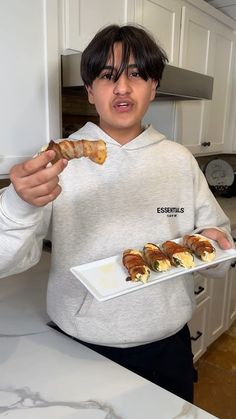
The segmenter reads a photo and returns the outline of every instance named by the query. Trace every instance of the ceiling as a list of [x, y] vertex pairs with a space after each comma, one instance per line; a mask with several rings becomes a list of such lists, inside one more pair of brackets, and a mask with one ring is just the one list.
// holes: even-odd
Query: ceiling
[[226, 15], [236, 20], [236, 0], [204, 0], [208, 3], [216, 8], [222, 12]]

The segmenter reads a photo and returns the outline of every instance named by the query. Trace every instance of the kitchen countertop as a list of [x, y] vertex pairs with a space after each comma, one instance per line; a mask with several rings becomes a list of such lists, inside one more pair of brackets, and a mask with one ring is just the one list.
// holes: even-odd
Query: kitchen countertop
[[47, 277], [50, 261], [50, 254], [43, 252], [42, 258], [38, 265], [23, 273], [6, 278], [0, 280], [0, 417], [11, 419], [85, 419], [152, 419], [194, 418], [205, 419], [215, 418], [213, 416], [179, 398], [87, 348], [47, 326], [48, 317], [45, 309]]

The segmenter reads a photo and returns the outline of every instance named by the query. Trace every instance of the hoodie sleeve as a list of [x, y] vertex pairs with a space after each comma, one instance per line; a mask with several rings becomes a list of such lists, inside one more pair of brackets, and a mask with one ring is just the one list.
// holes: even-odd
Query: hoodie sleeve
[[[195, 174], [194, 182], [195, 198], [195, 229], [192, 233], [201, 233], [204, 229], [211, 228], [215, 228], [225, 233], [231, 243], [232, 247], [235, 247], [231, 234], [230, 220], [228, 218], [210, 190], [204, 175], [200, 169], [195, 159], [193, 157], [193, 171]], [[202, 271], [203, 275], [206, 276], [220, 277], [224, 276], [230, 267], [231, 261], [227, 261], [216, 265], [211, 268]]]
[[51, 204], [41, 208], [34, 207], [22, 200], [15, 191], [13, 186], [6, 187], [0, 191], [0, 278], [4, 277], [27, 270], [38, 262], [41, 256], [43, 239], [47, 234], [50, 222], [51, 214]]

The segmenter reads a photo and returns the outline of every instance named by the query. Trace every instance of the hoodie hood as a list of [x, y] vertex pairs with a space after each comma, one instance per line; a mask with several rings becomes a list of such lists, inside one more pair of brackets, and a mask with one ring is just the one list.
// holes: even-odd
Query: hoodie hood
[[159, 132], [150, 125], [144, 128], [140, 135], [133, 139], [129, 142], [123, 145], [120, 144], [114, 139], [107, 134], [99, 127], [95, 124], [91, 122], [87, 122], [81, 129], [72, 134], [71, 134], [70, 138], [78, 140], [83, 138], [84, 139], [94, 140], [103, 139], [108, 146], [114, 146], [128, 150], [135, 150], [146, 147], [158, 142], [162, 141], [166, 139], [165, 135]]

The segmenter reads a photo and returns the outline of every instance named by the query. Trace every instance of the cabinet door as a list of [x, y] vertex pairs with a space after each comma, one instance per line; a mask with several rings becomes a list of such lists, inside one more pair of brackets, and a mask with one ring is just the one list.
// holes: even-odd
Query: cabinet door
[[[211, 34], [208, 17], [198, 10], [190, 6], [187, 8], [183, 6], [181, 36], [180, 59], [180, 66], [189, 70], [205, 74], [209, 74], [209, 68], [208, 70]], [[197, 153], [201, 151], [201, 143], [206, 140], [205, 133], [204, 117], [207, 111], [205, 100], [194, 100], [192, 101], [181, 101], [177, 103], [176, 110], [176, 116], [175, 135], [176, 139], [189, 148], [193, 153]]]
[[226, 135], [229, 115], [230, 97], [232, 81], [233, 58], [233, 32], [224, 25], [216, 21], [212, 30], [211, 49], [211, 53], [209, 56], [209, 73], [213, 75], [214, 79], [213, 92], [212, 100], [207, 103], [208, 111], [206, 118], [206, 131], [205, 138], [210, 144], [209, 151], [225, 151], [224, 145], [227, 140], [227, 136]]
[[0, 176], [7, 177], [10, 169], [13, 165], [33, 156], [50, 138], [58, 138], [60, 134], [59, 89], [59, 66], [58, 41], [58, 30], [57, 26], [58, 16], [57, 1], [55, 0], [46, 3], [42, 0], [26, 0], [22, 2], [15, 0], [9, 2], [5, 0], [1, 2], [0, 24], [1, 54], [4, 58], [0, 67], [1, 89], [1, 101], [0, 124], [1, 128], [0, 149]]
[[233, 264], [229, 274], [229, 284], [228, 291], [227, 310], [227, 329], [228, 329], [236, 318], [236, 270], [235, 263]]
[[170, 63], [174, 65], [178, 65], [179, 57], [180, 25], [181, 21], [181, 2], [174, 0], [136, 0], [136, 21], [148, 29], [166, 52]]
[[223, 278], [208, 278], [210, 285], [210, 307], [208, 323], [208, 340], [207, 344], [209, 345], [214, 341], [226, 330], [227, 326], [226, 318], [228, 301], [227, 302], [228, 288], [228, 274]]
[[228, 116], [230, 85], [231, 81], [232, 69], [233, 32], [224, 25], [197, 9], [189, 6], [188, 8], [183, 7], [181, 39], [180, 56], [180, 65], [190, 70], [214, 76], [213, 96], [212, 100], [190, 101], [182, 101], [177, 104], [175, 127], [175, 138], [188, 147], [195, 154], [224, 151], [225, 131]]
[[201, 275], [201, 274], [197, 272], [195, 273], [194, 274], [194, 293], [197, 305], [209, 296], [209, 284], [207, 278]]
[[196, 310], [192, 319], [188, 324], [190, 331], [191, 336], [192, 350], [194, 357], [194, 362], [196, 362], [203, 354], [206, 351], [208, 338], [207, 333], [207, 322], [209, 307], [209, 296], [207, 298], [200, 302], [197, 306]]
[[134, 20], [134, 0], [122, 0], [118, 1], [112, 0], [63, 0], [62, 19], [63, 17], [62, 26], [64, 49], [71, 49], [79, 51], [83, 51], [91, 39], [99, 29], [109, 24], [115, 24], [113, 23], [123, 24]]

